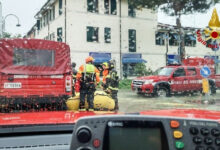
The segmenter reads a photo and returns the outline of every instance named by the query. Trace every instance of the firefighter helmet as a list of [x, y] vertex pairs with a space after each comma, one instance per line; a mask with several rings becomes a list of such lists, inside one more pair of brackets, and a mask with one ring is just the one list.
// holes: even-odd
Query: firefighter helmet
[[85, 63], [93, 62], [94, 60], [94, 58], [90, 56], [88, 57], [87, 57], [85, 61], [87, 62]]
[[109, 63], [109, 69], [114, 69], [115, 67], [114, 62], [111, 60]]
[[71, 64], [74, 69], [76, 67], [76, 63], [75, 62], [71, 62], [73, 63]]
[[109, 63], [107, 62], [105, 62], [101, 65], [105, 66], [106, 69], [110, 68], [109, 67]]

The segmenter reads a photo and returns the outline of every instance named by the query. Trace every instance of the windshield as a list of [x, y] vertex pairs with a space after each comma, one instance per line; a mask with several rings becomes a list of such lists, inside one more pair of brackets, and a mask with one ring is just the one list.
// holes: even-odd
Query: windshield
[[0, 109], [0, 113], [7, 114], [54, 112], [69, 112], [77, 113], [81, 111], [110, 112], [132, 113], [153, 110], [197, 109], [201, 110], [220, 111], [220, 53], [219, 49], [220, 41], [220, 23], [219, 19], [220, 5], [218, 0], [212, 1], [199, 0], [195, 3], [189, 0], [180, 1], [176, 0], [158, 0], [152, 1], [146, 0], [32, 0], [0, 0]]
[[29, 50], [19, 49], [15, 49], [14, 52], [13, 63], [14, 65], [23, 66], [53, 66], [54, 64], [54, 51], [44, 50]]
[[166, 76], [170, 76], [174, 69], [172, 68], [161, 68], [157, 70], [153, 73], [153, 75]]

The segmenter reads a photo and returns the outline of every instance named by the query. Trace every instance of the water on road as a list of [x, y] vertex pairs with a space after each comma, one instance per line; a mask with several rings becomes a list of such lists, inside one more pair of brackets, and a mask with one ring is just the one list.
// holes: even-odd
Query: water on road
[[178, 95], [174, 95], [170, 97], [166, 97], [162, 98], [158, 97], [151, 97], [142, 95], [138, 95], [134, 92], [130, 90], [120, 90], [118, 94], [119, 102], [120, 112], [138, 112], [146, 110], [152, 110], [171, 109], [175, 109], [173, 108], [180, 109], [192, 109], [219, 110], [220, 108], [220, 91], [218, 91], [216, 95], [206, 97], [199, 93], [193, 94], [195, 95], [184, 94]]

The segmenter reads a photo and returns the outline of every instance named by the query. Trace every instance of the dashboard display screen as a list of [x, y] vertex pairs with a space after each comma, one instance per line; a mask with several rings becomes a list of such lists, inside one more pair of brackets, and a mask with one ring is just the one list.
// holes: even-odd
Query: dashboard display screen
[[109, 126], [108, 129], [108, 136], [109, 134], [108, 141], [109, 139], [108, 146], [108, 150], [162, 150], [161, 133], [161, 128], [157, 127], [149, 127], [143, 126], [143, 123], [141, 126], [139, 125], [136, 127], [135, 127], [131, 124], [130, 126], [129, 122], [126, 126], [126, 123], [121, 122], [121, 125], [118, 123], [119, 126]]

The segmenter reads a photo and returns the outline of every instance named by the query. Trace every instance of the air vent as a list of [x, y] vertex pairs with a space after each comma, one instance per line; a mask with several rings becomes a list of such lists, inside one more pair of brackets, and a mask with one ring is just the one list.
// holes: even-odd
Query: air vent
[[25, 146], [21, 146], [5, 147], [0, 147], [0, 150], [7, 150], [11, 149], [22, 150], [26, 149], [29, 150], [43, 150], [41, 149], [45, 150], [49, 150], [53, 149], [56, 150], [54, 149], [58, 150], [56, 149], [63, 150], [68, 150], [70, 146], [68, 145], [70, 144], [47, 144], [43, 145], [37, 145]]

